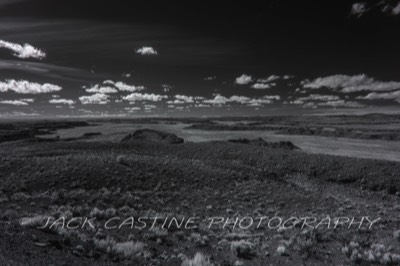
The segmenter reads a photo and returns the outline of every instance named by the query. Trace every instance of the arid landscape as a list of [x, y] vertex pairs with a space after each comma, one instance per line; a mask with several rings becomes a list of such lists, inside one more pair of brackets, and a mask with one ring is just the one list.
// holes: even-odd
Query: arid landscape
[[182, 265], [186, 266], [229, 265], [400, 265], [400, 136], [400, 115], [369, 115], [362, 116], [247, 117], [195, 119], [161, 118], [132, 119], [20, 120], [3, 120], [0, 124], [0, 197], [1, 214], [0, 265]]

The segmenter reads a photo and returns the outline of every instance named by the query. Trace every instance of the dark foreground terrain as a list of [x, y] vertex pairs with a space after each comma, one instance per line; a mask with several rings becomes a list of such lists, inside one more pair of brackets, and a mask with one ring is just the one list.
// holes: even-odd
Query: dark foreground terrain
[[[305, 153], [287, 143], [271, 144], [258, 140], [253, 141], [241, 140], [194, 143], [177, 141], [171, 134], [157, 136], [153, 131], [150, 139], [146, 139], [142, 134], [133, 134], [122, 142], [86, 140], [82, 138], [68, 140], [28, 138], [16, 141], [3, 141], [0, 145], [0, 251], [0, 265], [183, 265], [187, 266], [232, 265], [400, 265], [400, 163]], [[372, 220], [380, 218], [370, 229], [365, 219], [363, 224], [340, 223], [334, 228], [335, 223], [340, 216], [344, 220], [355, 217], [354, 223], [367, 216]], [[174, 218], [179, 221], [194, 217], [192, 226], [180, 226], [164, 218]], [[80, 216], [92, 219], [93, 227], [78, 224]], [[74, 218], [79, 227], [67, 228], [63, 222]], [[106, 229], [103, 225], [111, 219], [116, 228]], [[55, 224], [41, 229], [49, 217]], [[146, 226], [138, 221], [138, 217], [146, 217]], [[220, 223], [209, 226], [212, 217]], [[279, 219], [285, 221], [297, 216], [284, 226]], [[310, 218], [305, 226], [302, 217]], [[234, 225], [235, 218], [243, 223]], [[162, 217], [153, 223], [152, 217]], [[265, 222], [257, 226], [262, 216]]]

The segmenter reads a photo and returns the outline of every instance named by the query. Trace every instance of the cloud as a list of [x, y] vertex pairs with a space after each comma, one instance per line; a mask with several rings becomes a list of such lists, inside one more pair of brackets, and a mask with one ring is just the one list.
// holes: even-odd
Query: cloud
[[209, 77], [205, 77], [204, 80], [207, 81], [212, 81], [216, 79], [216, 76], [207, 76]]
[[400, 3], [399, 1], [391, 0], [380, 0], [382, 1], [377, 1], [377, 3], [370, 3], [368, 8], [366, 2], [358, 2], [353, 4], [351, 10], [350, 14], [358, 18], [362, 17], [362, 16], [368, 12], [372, 11], [376, 11], [385, 14], [389, 16], [395, 16], [400, 14]]
[[268, 104], [273, 103], [273, 100], [279, 100], [281, 96], [277, 95], [267, 95], [261, 98], [252, 98], [254, 99], [244, 96], [240, 96], [234, 95], [228, 98], [224, 96], [218, 94], [212, 99], [204, 100], [203, 103], [217, 105], [223, 105], [227, 103], [235, 102], [241, 104], [251, 105], [255, 105], [259, 106], [263, 104]]
[[117, 93], [118, 91], [117, 89], [110, 87], [100, 87], [97, 85], [94, 86], [94, 87], [87, 89], [86, 88], [86, 92], [91, 93], [99, 93], [104, 94]]
[[81, 102], [81, 103], [85, 105], [90, 104], [106, 104], [109, 102], [108, 97], [109, 99], [109, 95], [100, 93], [98, 93], [88, 96], [83, 96], [79, 97], [79, 99]]
[[305, 104], [301, 107], [306, 108], [313, 108], [314, 109], [318, 107], [314, 102], [309, 102]]
[[339, 100], [335, 100], [337, 101], [332, 101], [322, 102], [318, 103], [318, 106], [322, 106], [339, 107], [356, 108], [361, 108], [366, 106], [362, 104], [357, 102], [351, 101]]
[[115, 82], [111, 80], [107, 80], [103, 81], [102, 85], [97, 85], [97, 84], [91, 88], [86, 89], [86, 92], [91, 93], [101, 93], [106, 94], [117, 93], [118, 91], [135, 92], [144, 90], [146, 88], [143, 86], [139, 86], [129, 85], [121, 81]]
[[43, 84], [33, 83], [28, 81], [22, 80], [16, 81], [18, 80], [6, 80], [6, 82], [0, 82], [0, 92], [14, 91], [15, 93], [24, 94], [35, 94], [48, 93], [62, 90], [63, 89], [59, 86], [47, 83]]
[[263, 99], [278, 100], [279, 100], [282, 98], [278, 95], [266, 95], [262, 97], [264, 98]]
[[394, 15], [399, 15], [400, 13], [400, 2], [392, 9], [391, 13]]
[[145, 46], [136, 50], [136, 53], [142, 55], [158, 55], [158, 52], [152, 47], [147, 47]]
[[349, 93], [363, 91], [390, 91], [395, 90], [400, 88], [400, 82], [389, 81], [387, 82], [381, 81], [377, 81], [374, 79], [369, 77], [364, 74], [352, 76], [344, 75], [334, 75], [326, 77], [320, 77], [311, 82], [307, 81], [303, 81], [303, 88], [317, 89], [325, 87], [330, 88], [336, 90], [341, 89], [340, 92], [345, 93]]
[[400, 91], [395, 91], [393, 92], [380, 93], [372, 92], [365, 96], [358, 96], [357, 99], [372, 100], [380, 100], [378, 99], [392, 100], [392, 99], [397, 101], [398, 103], [400, 100]]
[[192, 103], [194, 102], [194, 98], [192, 96], [180, 95], [176, 95], [174, 96], [177, 100], [187, 103]]
[[288, 102], [290, 103], [289, 104], [301, 105], [304, 104], [304, 101], [297, 99], [293, 101]]
[[234, 95], [232, 96], [227, 100], [230, 102], [235, 102], [243, 104], [244, 103], [246, 103], [251, 100], [250, 99], [249, 97], [241, 96]]
[[144, 109], [147, 110], [157, 109], [157, 106], [155, 105], [146, 105], [145, 104]]
[[1, 101], [0, 102], [2, 104], [6, 104], [20, 106], [26, 106], [29, 104], [25, 101], [19, 100], [3, 100]]
[[193, 107], [200, 108], [206, 108], [211, 106], [204, 104], [203, 104], [197, 104]]
[[252, 85], [251, 88], [258, 89], [267, 89], [271, 88], [271, 84], [261, 83], [256, 83]]
[[359, 18], [366, 12], [369, 10], [366, 7], [366, 3], [360, 2], [362, 3], [354, 3], [352, 6], [351, 11], [351, 15], [355, 16]]
[[154, 94], [150, 94], [144, 93], [146, 94], [140, 93], [133, 93], [129, 95], [123, 97], [123, 100], [126, 100], [131, 102], [140, 101], [150, 101], [157, 102], [163, 100], [161, 99], [169, 98], [165, 95]]
[[276, 75], [272, 75], [267, 78], [261, 78], [257, 80], [257, 82], [262, 83], [267, 83], [281, 79], [281, 77]]
[[14, 52], [14, 56], [25, 59], [28, 58], [33, 58], [42, 59], [46, 57], [46, 54], [42, 51], [40, 49], [36, 48], [31, 45], [26, 43], [22, 46], [22, 45], [5, 41], [1, 40], [0, 41], [0, 48], [5, 48], [13, 51]]
[[301, 97], [296, 100], [303, 101], [332, 101], [339, 100], [340, 98], [339, 96], [333, 95], [324, 95], [316, 94], [312, 94], [306, 97]]
[[130, 112], [134, 112], [142, 110], [141, 109], [141, 107], [127, 107], [123, 109], [126, 110]]
[[164, 92], [169, 92], [173, 87], [171, 85], [167, 84], [161, 84], [161, 88], [162, 87]]
[[245, 85], [251, 83], [253, 80], [252, 76], [244, 74], [240, 75], [242, 76], [236, 78], [235, 83], [241, 85]]
[[139, 86], [129, 85], [125, 83], [121, 82], [117, 82], [113, 85], [121, 91], [134, 92], [141, 91], [145, 89], [145, 87], [143, 86]]
[[225, 97], [218, 94], [218, 95], [215, 96], [214, 99], [212, 99], [204, 100], [203, 103], [205, 103], [217, 105], [221, 105], [226, 104], [229, 100]]
[[76, 102], [75, 101], [66, 99], [52, 99], [48, 101], [50, 102], [48, 103], [55, 104], [61, 104], [72, 105]]
[[263, 99], [253, 99], [247, 102], [248, 105], [253, 106], [262, 106], [264, 104], [270, 104], [274, 102], [270, 99], [265, 98]]

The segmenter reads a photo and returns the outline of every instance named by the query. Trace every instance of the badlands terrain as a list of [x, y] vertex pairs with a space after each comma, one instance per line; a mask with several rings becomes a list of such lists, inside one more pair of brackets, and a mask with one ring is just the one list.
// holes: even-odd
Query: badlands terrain
[[400, 265], [400, 116], [380, 115], [361, 116], [303, 117], [174, 118], [111, 119], [6, 120], [0, 121], [0, 265], [243, 265]]

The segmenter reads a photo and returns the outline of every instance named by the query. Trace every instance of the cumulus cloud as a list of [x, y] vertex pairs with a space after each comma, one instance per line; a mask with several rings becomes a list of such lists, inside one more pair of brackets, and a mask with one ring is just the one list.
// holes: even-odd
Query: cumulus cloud
[[264, 104], [270, 104], [274, 102], [270, 99], [264, 98], [262, 99], [252, 99], [246, 103], [249, 105], [252, 106], [262, 106]]
[[400, 13], [400, 1], [391, 11], [392, 15], [399, 15]]
[[362, 16], [364, 13], [368, 11], [367, 6], [366, 8], [366, 3], [362, 2], [358, 3], [355, 3], [352, 5], [351, 12], [352, 15], [358, 17], [358, 18]]
[[121, 91], [134, 92], [141, 91], [145, 89], [144, 86], [139, 86], [129, 85], [125, 83], [121, 82], [117, 82], [113, 85]]
[[245, 85], [251, 83], [253, 80], [252, 76], [244, 74], [242, 74], [242, 75], [236, 78], [235, 83], [241, 85]]
[[157, 106], [155, 105], [146, 105], [145, 104], [144, 109], [147, 110], [157, 109]]
[[141, 107], [127, 107], [123, 109], [129, 112], [134, 112], [142, 110], [141, 109]]
[[158, 55], [158, 53], [153, 47], [149, 47], [143, 46], [145, 47], [142, 47], [136, 50], [136, 53], [142, 55]]
[[216, 79], [216, 76], [207, 76], [209, 77], [205, 77], [204, 80], [208, 81], [212, 81]]
[[273, 103], [273, 100], [279, 100], [281, 96], [277, 95], [268, 95], [261, 98], [251, 98], [244, 96], [242, 96], [234, 95], [228, 98], [219, 94], [215, 95], [214, 99], [212, 99], [204, 100], [203, 103], [217, 105], [223, 105], [227, 103], [235, 102], [241, 104], [251, 105], [255, 105], [259, 106], [263, 104], [268, 104]]
[[162, 87], [164, 92], [169, 92], [172, 88], [172, 86], [168, 84], [161, 84], [161, 88]]
[[241, 96], [234, 95], [232, 96], [227, 100], [230, 102], [231, 102], [243, 103], [241, 104], [246, 103], [251, 100], [250, 99], [249, 97]]
[[96, 85], [90, 88], [86, 88], [86, 92], [91, 93], [98, 93], [107, 94], [116, 93], [119, 91], [130, 92], [134, 92], [141, 91], [145, 89], [144, 86], [141, 86], [129, 85], [121, 81], [115, 82], [111, 80], [107, 80], [103, 81], [102, 85]]
[[194, 98], [192, 96], [180, 95], [175, 95], [174, 97], [178, 100], [183, 102], [184, 103], [192, 103], [194, 102]]
[[63, 89], [59, 86], [47, 83], [43, 84], [35, 83], [23, 80], [19, 80], [19, 81], [11, 79], [12, 80], [6, 80], [6, 82], [0, 82], [0, 92], [14, 91], [15, 93], [24, 94], [35, 94], [48, 93], [62, 90]]
[[337, 107], [358, 108], [361, 108], [366, 106], [362, 104], [357, 102], [351, 101], [339, 100], [335, 100], [337, 101], [330, 101], [322, 102], [318, 103], [318, 106], [322, 106]]
[[265, 83], [256, 83], [252, 85], [251, 88], [258, 89], [267, 89], [271, 88], [271, 84]]
[[266, 95], [262, 97], [264, 98], [263, 99], [275, 100], [279, 100], [282, 98], [278, 95]]
[[392, 100], [392, 99], [397, 101], [398, 103], [400, 100], [400, 91], [395, 91], [393, 92], [380, 93], [372, 92], [365, 96], [358, 96], [357, 99], [372, 100], [380, 100], [378, 99]]
[[26, 106], [29, 104], [25, 101], [19, 100], [3, 100], [1, 101], [0, 102], [2, 104], [6, 104], [20, 106]]
[[109, 99], [109, 95], [100, 93], [98, 93], [88, 96], [83, 96], [79, 97], [79, 99], [81, 102], [81, 103], [85, 105], [90, 104], [106, 104], [109, 102], [108, 97]]
[[306, 108], [313, 108], [314, 109], [318, 107], [314, 102], [309, 102], [305, 104], [301, 107]]
[[26, 43], [23, 45], [18, 44], [1, 40], [0, 41], [0, 48], [5, 48], [10, 50], [14, 52], [14, 56], [25, 59], [28, 58], [33, 58], [42, 59], [46, 57], [46, 54], [42, 51], [40, 49], [36, 48], [31, 45]]
[[131, 102], [140, 101], [150, 101], [157, 102], [163, 100], [161, 99], [169, 98], [165, 95], [141, 93], [133, 93], [129, 95], [123, 97], [123, 100], [126, 100]]
[[333, 95], [324, 95], [316, 94], [312, 94], [306, 97], [301, 97], [296, 100], [303, 101], [332, 101], [339, 100], [340, 98], [339, 96]]
[[375, 3], [369, 3], [367, 8], [367, 3], [365, 2], [359, 2], [355, 3], [352, 5], [350, 14], [358, 18], [362, 17], [362, 16], [368, 12], [373, 11], [381, 12], [382, 13], [391, 16], [395, 16], [400, 14], [400, 3], [399, 1], [391, 0], [380, 0], [382, 1], [378, 1]]
[[297, 99], [293, 101], [288, 102], [290, 103], [289, 104], [301, 105], [304, 104], [304, 101]]
[[87, 89], [86, 88], [86, 92], [91, 93], [97, 93], [106, 94], [117, 93], [118, 91], [117, 89], [110, 87], [100, 87], [97, 85], [94, 86], [94, 87]]
[[261, 78], [257, 80], [257, 82], [262, 83], [271, 83], [269, 82], [275, 81], [281, 79], [281, 77], [276, 75], [272, 75], [267, 78]]
[[196, 104], [195, 107], [198, 108], [206, 108], [211, 106], [204, 104], [203, 104]]
[[67, 99], [63, 99], [57, 98], [59, 99], [53, 99], [49, 100], [49, 103], [54, 104], [60, 104], [73, 105], [75, 102], [72, 100]]
[[221, 105], [226, 104], [229, 100], [225, 97], [221, 95], [219, 95], [219, 94], [215, 96], [214, 99], [209, 99], [202, 101], [205, 103], [217, 105]]
[[361, 73], [360, 75], [351, 76], [347, 75], [334, 75], [326, 77], [320, 77], [310, 82], [306, 80], [303, 84], [303, 88], [317, 89], [325, 87], [341, 91], [339, 92], [347, 93], [363, 91], [390, 91], [395, 90], [400, 88], [400, 82], [390, 81], [386, 82], [382, 81], [378, 81]]

